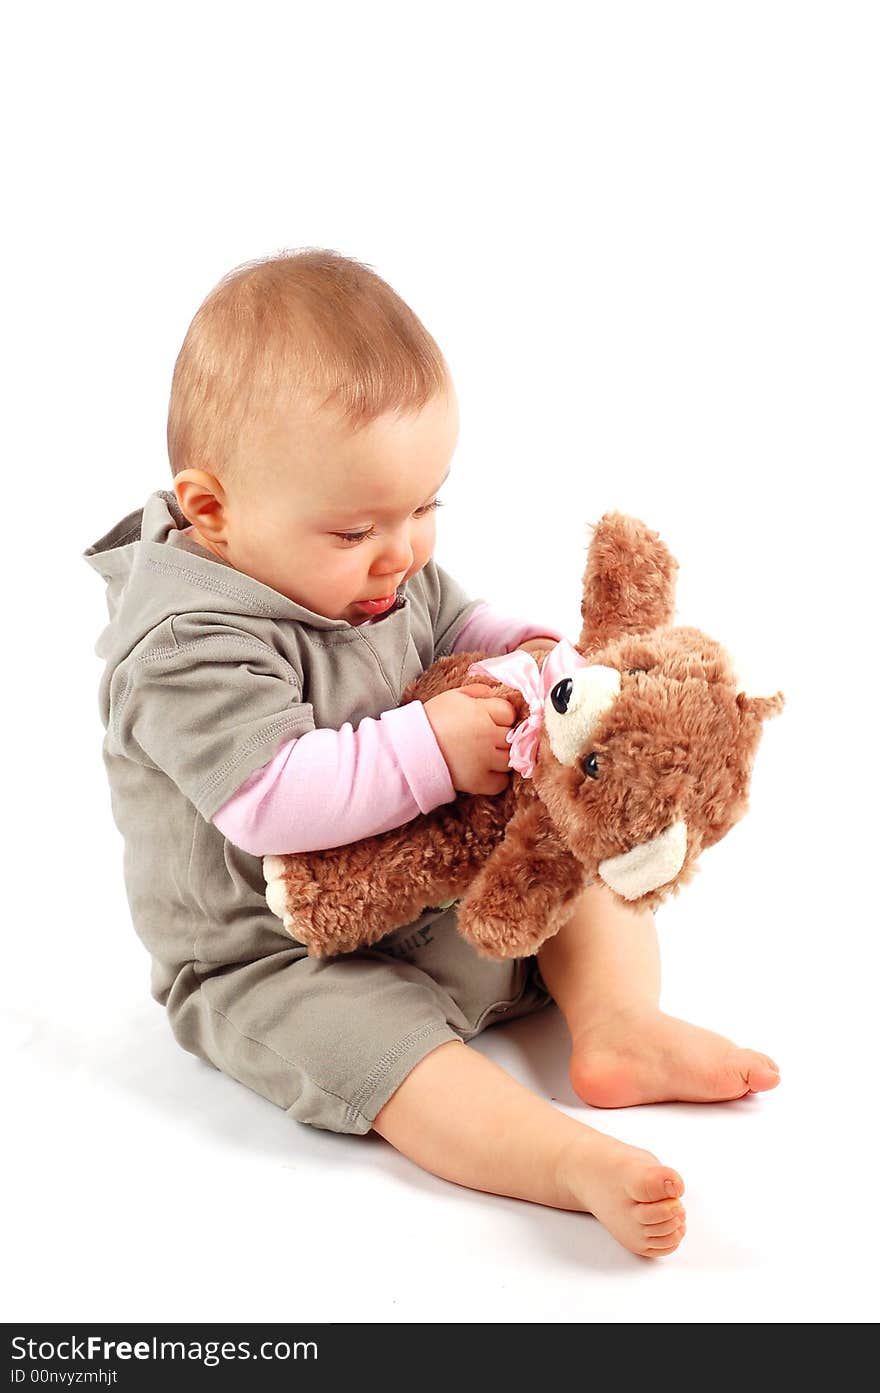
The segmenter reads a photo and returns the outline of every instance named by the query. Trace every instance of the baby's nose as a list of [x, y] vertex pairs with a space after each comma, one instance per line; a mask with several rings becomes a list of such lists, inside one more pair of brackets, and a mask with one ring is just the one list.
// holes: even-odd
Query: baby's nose
[[395, 571], [406, 571], [412, 563], [414, 554], [412, 546], [408, 539], [403, 537], [393, 538], [389, 537], [382, 551], [381, 557], [377, 558], [376, 567], [383, 568], [388, 572]]

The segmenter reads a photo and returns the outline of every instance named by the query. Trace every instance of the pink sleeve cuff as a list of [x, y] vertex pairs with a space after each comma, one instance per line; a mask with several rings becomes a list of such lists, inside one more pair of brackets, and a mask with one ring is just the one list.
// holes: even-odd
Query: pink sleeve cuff
[[380, 717], [397, 757], [404, 777], [421, 812], [426, 813], [446, 802], [453, 801], [456, 795], [449, 770], [436, 739], [422, 702], [413, 700], [406, 705], [384, 713]]

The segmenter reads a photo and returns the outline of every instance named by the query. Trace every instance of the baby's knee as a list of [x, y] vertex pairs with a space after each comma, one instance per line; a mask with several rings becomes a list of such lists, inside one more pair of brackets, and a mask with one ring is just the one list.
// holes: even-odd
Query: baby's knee
[[427, 1114], [434, 1113], [449, 1114], [455, 1106], [461, 1078], [459, 1067], [465, 1053], [470, 1054], [461, 1039], [443, 1040], [409, 1070], [374, 1117], [373, 1129], [401, 1150], [407, 1151], [406, 1139], [423, 1131]]
[[281, 965], [264, 959], [205, 982], [168, 1013], [178, 1043], [285, 1110], [294, 1120], [326, 1130], [357, 1134], [370, 1132], [376, 1115], [425, 1056], [442, 1044], [459, 1040], [430, 993], [423, 985], [399, 976], [389, 965], [348, 960], [336, 964], [301, 958]]

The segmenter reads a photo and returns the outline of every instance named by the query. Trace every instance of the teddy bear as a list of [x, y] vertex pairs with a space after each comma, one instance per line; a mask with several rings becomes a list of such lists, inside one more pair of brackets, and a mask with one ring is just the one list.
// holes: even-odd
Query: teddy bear
[[483, 958], [530, 956], [567, 921], [572, 903], [588, 884], [599, 880], [624, 903], [656, 907], [693, 878], [700, 851], [717, 843], [746, 812], [751, 772], [764, 720], [782, 711], [784, 695], [752, 696], [740, 690], [732, 658], [719, 643], [694, 627], [672, 626], [678, 564], [656, 532], [634, 517], [611, 511], [592, 527], [583, 579], [580, 635], [574, 646], [564, 639], [537, 661], [523, 650], [494, 657], [469, 652], [441, 658], [407, 687], [401, 704], [475, 682], [512, 703], [518, 718], [507, 733], [511, 774], [506, 790], [493, 796], [465, 794], [397, 828], [349, 845], [320, 851], [264, 857], [267, 902], [289, 933], [316, 957], [329, 957], [372, 944], [431, 908], [456, 904], [457, 928]]

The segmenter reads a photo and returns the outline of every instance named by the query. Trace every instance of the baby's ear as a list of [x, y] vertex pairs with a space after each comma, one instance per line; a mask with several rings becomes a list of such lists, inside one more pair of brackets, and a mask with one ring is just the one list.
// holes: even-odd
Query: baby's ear
[[773, 696], [765, 697], [751, 696], [743, 692], [739, 692], [736, 697], [737, 705], [743, 713], [753, 715], [762, 721], [777, 715], [782, 711], [785, 701], [783, 693], [778, 691]]

